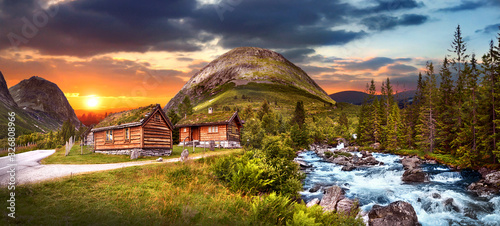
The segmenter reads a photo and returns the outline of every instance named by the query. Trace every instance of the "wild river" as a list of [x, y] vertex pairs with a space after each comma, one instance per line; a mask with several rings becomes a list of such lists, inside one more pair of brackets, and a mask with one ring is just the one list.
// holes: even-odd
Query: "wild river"
[[425, 164], [420, 167], [429, 175], [430, 182], [420, 183], [404, 183], [401, 179], [404, 172], [400, 156], [390, 154], [372, 153], [378, 161], [384, 162], [384, 165], [371, 167], [359, 168], [352, 171], [341, 171], [342, 166], [325, 161], [312, 151], [300, 153], [298, 158], [312, 166], [306, 170], [306, 177], [301, 194], [306, 203], [315, 198], [320, 198], [324, 195], [322, 189], [315, 192], [308, 191], [315, 186], [327, 187], [337, 185], [344, 189], [348, 198], [357, 199], [362, 210], [368, 212], [376, 204], [384, 206], [392, 202], [400, 200], [410, 203], [416, 211], [419, 221], [423, 226], [432, 225], [500, 225], [500, 196], [479, 197], [467, 191], [466, 187], [471, 183], [480, 179], [480, 174], [471, 170], [453, 171], [448, 166], [437, 164]]

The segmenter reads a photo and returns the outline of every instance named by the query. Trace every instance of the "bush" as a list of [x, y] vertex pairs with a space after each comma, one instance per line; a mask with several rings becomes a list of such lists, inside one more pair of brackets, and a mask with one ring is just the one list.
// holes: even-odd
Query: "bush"
[[259, 197], [255, 199], [252, 205], [250, 221], [250, 225], [284, 225], [289, 218], [290, 220], [293, 216], [293, 208], [291, 200], [287, 197], [282, 196], [273, 193], [263, 198]]

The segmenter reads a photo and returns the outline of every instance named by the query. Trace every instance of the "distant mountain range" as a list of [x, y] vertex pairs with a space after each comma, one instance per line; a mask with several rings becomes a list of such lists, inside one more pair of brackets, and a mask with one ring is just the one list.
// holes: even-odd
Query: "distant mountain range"
[[249, 104], [256, 105], [261, 103], [264, 99], [271, 103], [275, 103], [288, 109], [295, 107], [297, 101], [301, 100], [312, 106], [318, 106], [333, 105], [335, 102], [303, 70], [289, 61], [280, 54], [270, 50], [253, 47], [240, 47], [231, 50], [211, 62], [195, 74], [191, 78], [177, 94], [174, 98], [169, 101], [163, 110], [176, 109], [185, 97], [189, 97], [196, 111], [203, 111], [210, 107], [222, 106], [228, 107], [232, 110], [236, 107], [243, 107]]
[[[370, 95], [366, 93], [358, 91], [344, 91], [328, 95], [334, 100], [337, 102], [350, 103], [356, 105], [361, 105], [365, 99]], [[413, 102], [412, 101], [416, 91], [415, 90], [412, 90], [408, 91], [402, 92], [395, 94], [395, 100], [401, 103], [408, 99], [409, 102]], [[375, 95], [379, 98], [380, 98], [381, 95]]]
[[33, 76], [29, 79], [24, 80], [9, 89], [7, 87], [6, 80], [0, 71], [0, 116], [0, 139], [7, 136], [8, 123], [7, 114], [10, 112], [16, 112], [16, 135], [26, 134], [33, 132], [47, 132], [51, 130], [57, 130], [62, 126], [63, 122], [69, 119], [77, 128], [81, 125], [73, 109], [62, 92], [57, 85], [40, 77]]

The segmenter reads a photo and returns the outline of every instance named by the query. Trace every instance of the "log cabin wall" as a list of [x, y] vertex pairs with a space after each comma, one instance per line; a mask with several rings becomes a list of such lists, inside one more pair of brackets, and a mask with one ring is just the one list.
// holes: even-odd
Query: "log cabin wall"
[[143, 148], [169, 149], [172, 149], [172, 132], [169, 128], [166, 122], [158, 111], [153, 115], [151, 116], [143, 127]]
[[[190, 137], [185, 141], [187, 142], [191, 141], [191, 134], [190, 136], [191, 128], [189, 127], [182, 127], [178, 130], [180, 130], [179, 142], [184, 142], [184, 140], [186, 137]], [[185, 129], [185, 133], [184, 131]]]
[[140, 125], [135, 127], [128, 127], [130, 130], [130, 139], [125, 140], [125, 130], [128, 128], [114, 129], [109, 129], [113, 131], [113, 141], [106, 141], [106, 132], [110, 130], [107, 130], [95, 132], [94, 133], [95, 150], [107, 150], [122, 149], [126, 149], [141, 148], [141, 137], [142, 131]]
[[[201, 131], [200, 136], [200, 141], [209, 141], [213, 140], [216, 141], [220, 141], [227, 140], [227, 135], [226, 133], [227, 129], [227, 125], [222, 125], [202, 126], [200, 128]], [[217, 127], [219, 131], [215, 132], [209, 132], [209, 128], [212, 127]]]

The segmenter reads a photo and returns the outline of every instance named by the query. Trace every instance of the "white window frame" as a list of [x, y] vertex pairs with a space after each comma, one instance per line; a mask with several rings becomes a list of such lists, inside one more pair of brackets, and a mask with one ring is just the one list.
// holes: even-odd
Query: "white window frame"
[[112, 142], [113, 140], [113, 130], [107, 130], [106, 133], [106, 141], [108, 142]]

